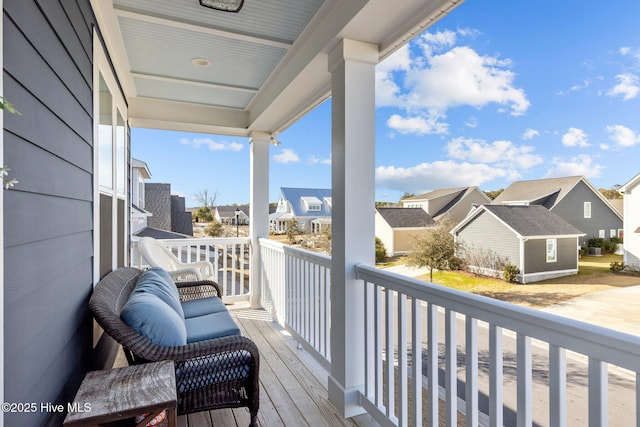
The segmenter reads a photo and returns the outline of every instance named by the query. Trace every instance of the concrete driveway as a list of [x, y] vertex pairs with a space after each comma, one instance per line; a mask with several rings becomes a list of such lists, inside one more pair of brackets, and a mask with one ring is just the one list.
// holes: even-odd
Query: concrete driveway
[[594, 324], [629, 334], [640, 336], [640, 285], [595, 292], [574, 298], [558, 304], [547, 307], [543, 311]]

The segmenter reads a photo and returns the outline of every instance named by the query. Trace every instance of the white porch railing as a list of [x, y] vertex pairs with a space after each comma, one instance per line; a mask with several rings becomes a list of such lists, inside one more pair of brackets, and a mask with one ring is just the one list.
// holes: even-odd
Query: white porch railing
[[[438, 286], [360, 264], [356, 269], [365, 303], [365, 347], [363, 364], [352, 368], [365, 370], [365, 388], [361, 396], [361, 404], [380, 424], [385, 426], [438, 425], [444, 418], [448, 425], [457, 425], [458, 412], [464, 412], [468, 426], [537, 425], [565, 426], [570, 425], [640, 425], [640, 338], [542, 312]], [[329, 370], [330, 366], [329, 338], [330, 326], [330, 258], [263, 239], [260, 244], [263, 305]], [[439, 414], [439, 400], [445, 402], [445, 414]]]
[[[452, 290], [364, 265], [357, 265], [357, 277], [364, 281], [363, 294], [365, 301], [365, 389], [360, 401], [366, 410], [383, 425], [409, 425], [409, 419], [421, 421], [426, 416], [429, 425], [438, 425], [438, 393], [429, 393], [427, 408], [422, 408], [422, 382], [415, 380], [409, 388], [409, 378], [425, 378], [428, 390], [439, 390], [438, 371], [443, 372], [447, 425], [455, 426], [458, 409], [466, 413], [467, 426], [480, 424], [479, 391], [488, 399], [489, 426], [511, 425], [530, 426], [534, 422], [538, 425], [566, 426], [569, 415], [581, 425], [601, 426], [612, 425], [640, 425], [640, 338], [550, 314], [467, 293]], [[458, 381], [464, 386], [464, 408], [458, 408]], [[615, 381], [608, 381], [608, 365], [615, 374]], [[615, 393], [615, 399], [608, 400], [608, 392]], [[511, 413], [511, 420], [503, 419], [504, 413]]]
[[[249, 299], [249, 269], [251, 253], [250, 238], [197, 238], [175, 239], [160, 239], [159, 241], [171, 249], [174, 254], [183, 262], [209, 261], [214, 265], [214, 278], [222, 288], [224, 302], [245, 301]], [[137, 250], [137, 242], [133, 241], [132, 267], [144, 268], [146, 263]]]
[[267, 239], [259, 239], [262, 268], [262, 304], [294, 337], [311, 354], [328, 370], [330, 366], [330, 286], [331, 257], [289, 246]]

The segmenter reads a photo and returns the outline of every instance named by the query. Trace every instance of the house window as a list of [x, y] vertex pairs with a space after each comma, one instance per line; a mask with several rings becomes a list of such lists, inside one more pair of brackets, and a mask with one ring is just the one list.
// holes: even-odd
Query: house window
[[584, 218], [591, 218], [591, 202], [584, 202]]
[[94, 36], [94, 107], [94, 127], [95, 143], [97, 148], [94, 152], [94, 168], [95, 172], [94, 197], [94, 282], [96, 282], [109, 272], [128, 263], [128, 240], [129, 172], [128, 164], [129, 152], [129, 138], [127, 128], [127, 108], [109, 63], [98, 39]]
[[616, 229], [610, 229], [610, 238], [615, 238], [616, 236]]
[[548, 263], [557, 261], [557, 239], [547, 239], [546, 242], [546, 260]]
[[599, 230], [599, 238], [603, 238], [604, 240], [605, 236], [605, 231], [606, 230], [603, 229]]

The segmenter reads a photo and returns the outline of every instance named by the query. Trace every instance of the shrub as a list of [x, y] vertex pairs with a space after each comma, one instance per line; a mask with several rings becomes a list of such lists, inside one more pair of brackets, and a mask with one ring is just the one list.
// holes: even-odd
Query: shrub
[[517, 281], [517, 275], [521, 273], [520, 272], [519, 268], [515, 265], [509, 263], [504, 266], [503, 274], [503, 278], [505, 282], [512, 283], [516, 283]]
[[380, 263], [385, 261], [387, 254], [386, 249], [382, 241], [377, 236], [375, 239], [375, 259], [376, 263]]
[[500, 278], [501, 274], [504, 270], [506, 265], [509, 264], [509, 259], [500, 255], [496, 252], [488, 248], [476, 247], [472, 245], [463, 248], [463, 265], [467, 266], [467, 270], [476, 274], [489, 275], [496, 278]]
[[579, 253], [580, 257], [583, 257], [587, 255], [588, 253], [588, 248], [586, 247], [580, 247], [579, 249]]
[[216, 221], [212, 221], [205, 227], [204, 232], [204, 234], [211, 237], [220, 237], [223, 233], [223, 225]]
[[603, 241], [602, 246], [602, 253], [605, 254], [615, 253], [615, 252], [617, 248], [617, 243], [611, 240], [609, 241]]
[[604, 241], [604, 239], [603, 238], [593, 237], [588, 240], [588, 246], [591, 247], [602, 248]]
[[625, 265], [623, 262], [619, 261], [614, 261], [610, 263], [610, 271], [615, 272], [620, 272], [624, 270], [626, 266]]

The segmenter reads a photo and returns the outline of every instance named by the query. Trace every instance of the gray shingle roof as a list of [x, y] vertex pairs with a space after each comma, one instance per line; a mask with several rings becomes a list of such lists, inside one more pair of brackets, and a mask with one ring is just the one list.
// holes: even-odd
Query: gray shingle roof
[[474, 187], [461, 187], [457, 188], [440, 189], [421, 194], [405, 199], [405, 201], [418, 200], [428, 200], [440, 197], [445, 195], [457, 193], [461, 193], [471, 188], [476, 188]]
[[147, 227], [135, 233], [136, 236], [143, 237], [151, 237], [157, 239], [183, 239], [193, 237], [187, 235], [154, 228]]
[[434, 225], [435, 221], [421, 208], [382, 208], [375, 208], [378, 212], [392, 228], [426, 227]]
[[582, 235], [585, 234], [560, 217], [543, 206], [539, 205], [521, 206], [497, 205], [483, 205], [484, 208], [492, 213], [523, 237], [563, 235]]
[[522, 201], [526, 201], [532, 203], [541, 204], [550, 209], [567, 195], [576, 184], [584, 178], [581, 176], [573, 176], [571, 177], [554, 178], [514, 182], [498, 196], [493, 200], [492, 205], [500, 205], [507, 202]]

